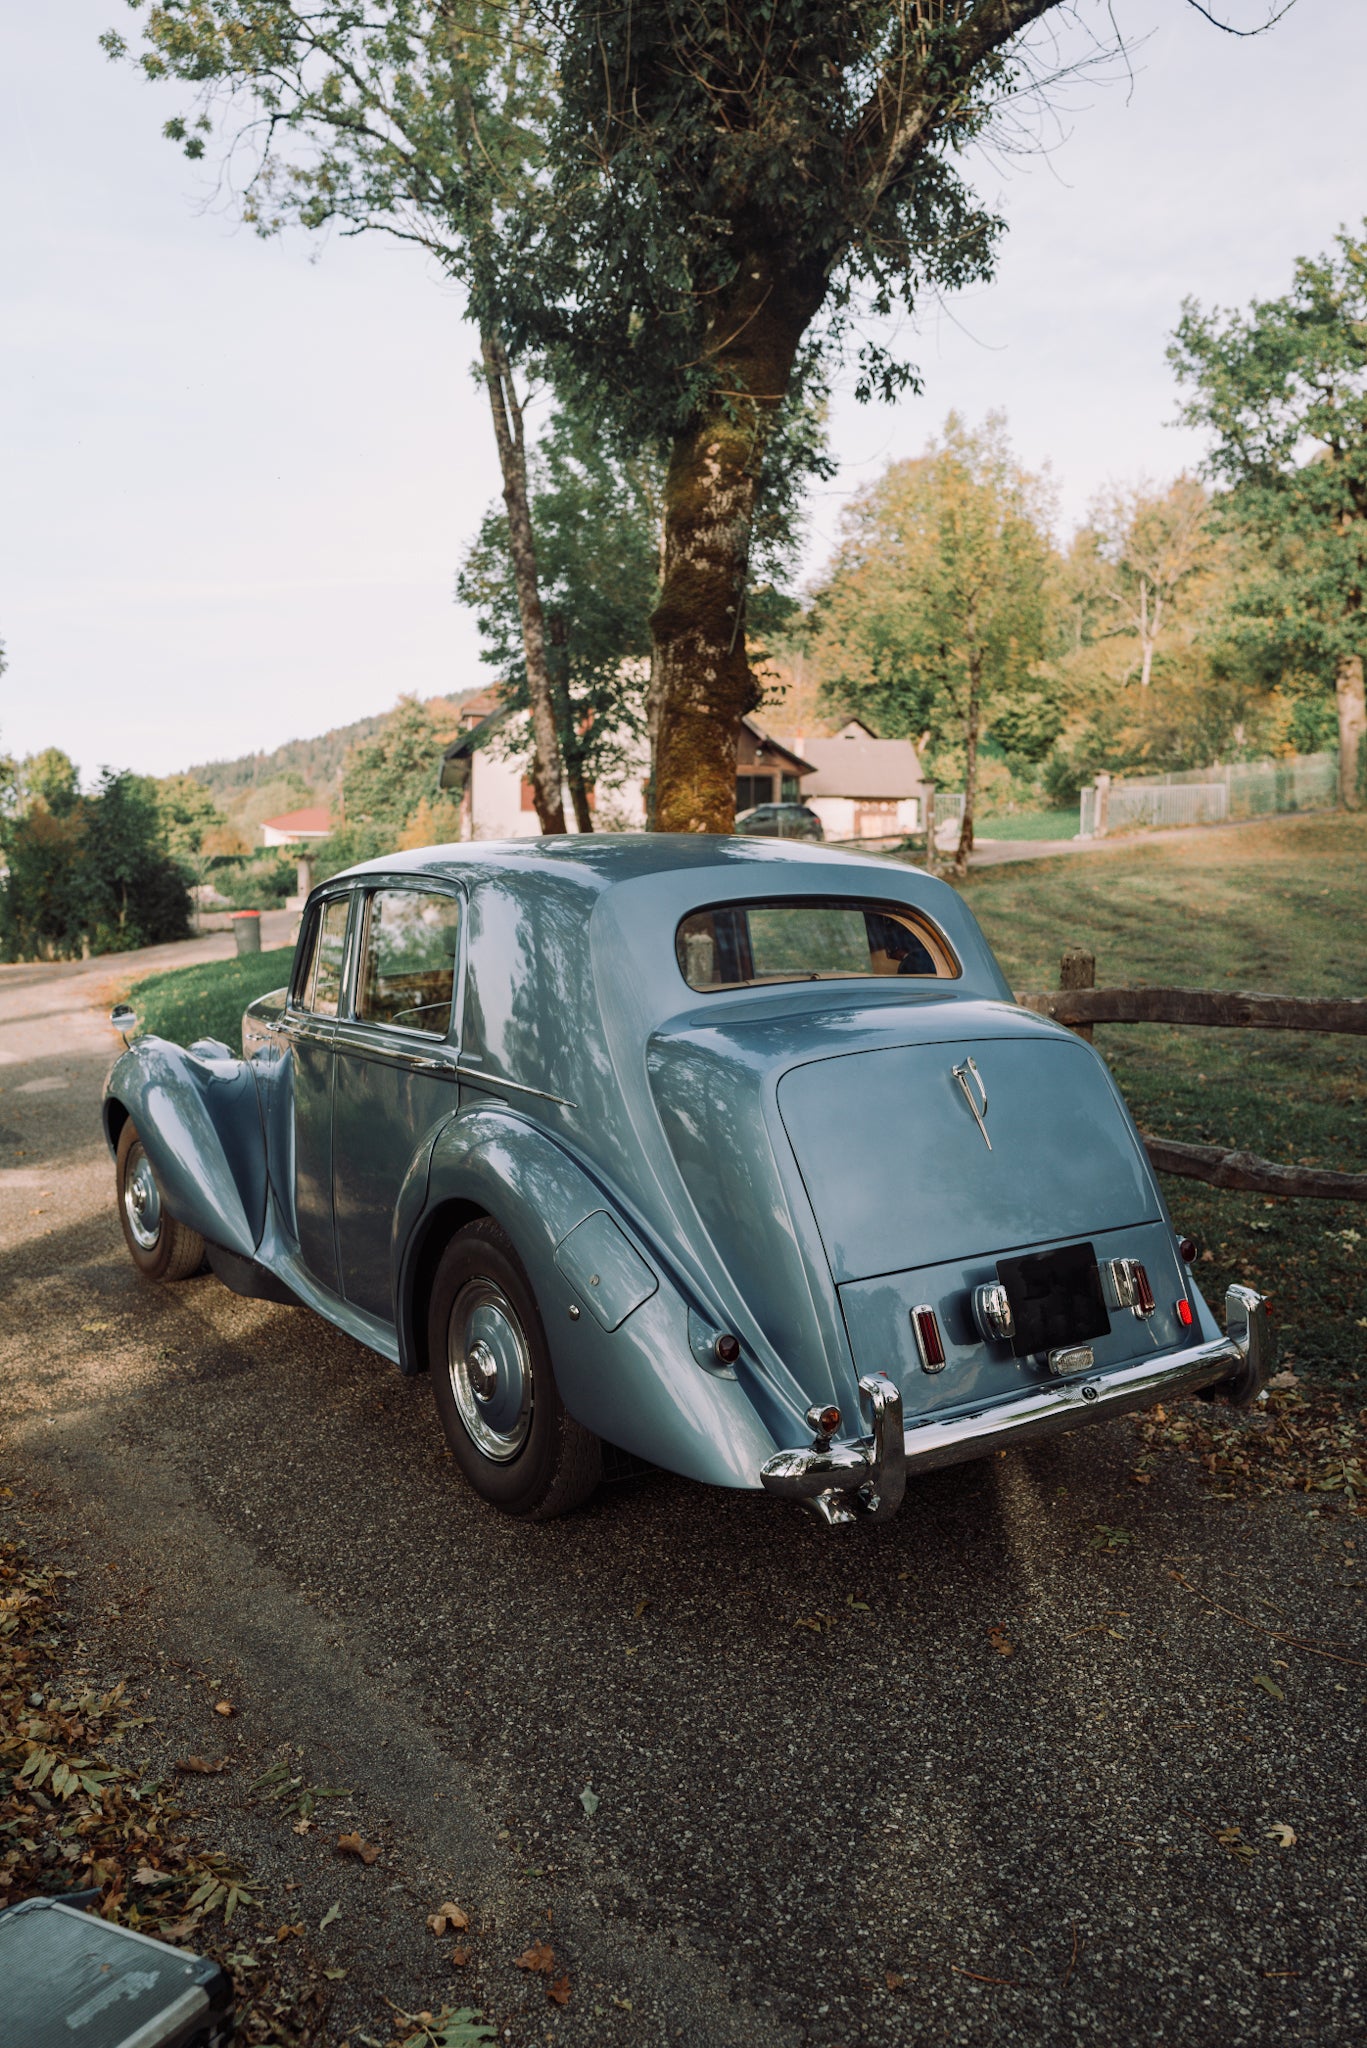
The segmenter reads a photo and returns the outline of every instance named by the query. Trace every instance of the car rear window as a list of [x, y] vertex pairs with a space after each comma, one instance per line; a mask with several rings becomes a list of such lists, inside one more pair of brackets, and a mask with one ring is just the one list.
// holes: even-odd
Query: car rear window
[[822, 898], [719, 905], [689, 913], [676, 930], [676, 952], [681, 973], [691, 989], [708, 991], [805, 980], [890, 977], [956, 978], [961, 970], [946, 940], [929, 921], [910, 909], [848, 898]]

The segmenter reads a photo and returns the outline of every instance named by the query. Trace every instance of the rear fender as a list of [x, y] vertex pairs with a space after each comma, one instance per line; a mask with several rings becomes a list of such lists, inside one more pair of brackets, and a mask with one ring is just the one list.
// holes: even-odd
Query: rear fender
[[[660, 1466], [708, 1484], [755, 1489], [759, 1467], [776, 1445], [739, 1379], [707, 1369], [689, 1347], [689, 1302], [658, 1251], [628, 1222], [611, 1196], [550, 1137], [512, 1112], [489, 1109], [459, 1115], [440, 1132], [432, 1154], [424, 1219], [409, 1237], [400, 1270], [401, 1348], [412, 1370], [426, 1366], [426, 1285], [446, 1240], [465, 1222], [486, 1214], [501, 1224], [517, 1249], [540, 1307], [562, 1399], [571, 1416], [605, 1440]], [[590, 1231], [567, 1242], [586, 1223]]]
[[113, 1152], [124, 1122], [132, 1117], [171, 1216], [208, 1240], [248, 1259], [254, 1255], [264, 1230], [267, 1184], [264, 1142], [256, 1078], [248, 1061], [203, 1052], [202, 1056], [152, 1035], [138, 1039], [115, 1063], [107, 1080], [103, 1110], [104, 1133]]

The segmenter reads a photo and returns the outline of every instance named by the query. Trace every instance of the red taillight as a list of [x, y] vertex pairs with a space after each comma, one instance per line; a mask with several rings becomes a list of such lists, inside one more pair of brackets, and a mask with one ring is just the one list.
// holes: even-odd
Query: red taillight
[[1177, 1302], [1177, 1316], [1183, 1326], [1190, 1327], [1194, 1321], [1194, 1314], [1191, 1304], [1187, 1299], [1183, 1298]]
[[937, 1316], [933, 1307], [927, 1303], [913, 1307], [911, 1318], [922, 1367], [926, 1372], [938, 1372], [946, 1364], [946, 1355]]

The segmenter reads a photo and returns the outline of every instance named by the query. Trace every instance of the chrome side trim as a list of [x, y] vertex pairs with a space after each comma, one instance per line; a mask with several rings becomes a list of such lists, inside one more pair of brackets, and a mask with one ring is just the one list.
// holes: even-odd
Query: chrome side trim
[[461, 1078], [490, 1089], [503, 1089], [549, 1101], [565, 1107], [574, 1108], [578, 1105], [548, 1091], [525, 1084], [521, 1084], [501, 1076], [485, 1072], [462, 1061], [458, 1061], [455, 1067]]

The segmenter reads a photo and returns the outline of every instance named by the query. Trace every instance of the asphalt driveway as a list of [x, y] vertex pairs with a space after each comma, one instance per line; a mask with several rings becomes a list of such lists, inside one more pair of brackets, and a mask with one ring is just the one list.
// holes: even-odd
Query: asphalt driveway
[[[87, 1003], [100, 975], [87, 969], [0, 969], [0, 1443], [9, 1519], [73, 1570], [72, 1607], [90, 1674], [146, 1697], [166, 1753], [227, 1754], [237, 1767], [194, 1793], [214, 1831], [264, 1878], [262, 1930], [296, 1918], [334, 1968], [329, 2040], [383, 2039], [385, 2005], [479, 2004], [514, 2044], [898, 2044], [909, 2041], [1356, 2043], [1365, 2038], [1363, 1742], [1367, 1663], [1358, 1521], [1220, 1499], [1172, 1464], [1136, 1485], [1132, 1425], [1122, 1422], [918, 1482], [890, 1526], [833, 1532], [764, 1498], [707, 1492], [659, 1474], [619, 1482], [573, 1519], [539, 1528], [505, 1523], [463, 1490], [443, 1449], [428, 1391], [302, 1311], [238, 1300], [209, 1277], [158, 1290], [139, 1279], [123, 1251], [96, 1109], [114, 1037]], [[309, 1833], [245, 1797], [250, 1778], [286, 1752], [316, 1780], [350, 1788]], [[469, 1912], [471, 1962], [456, 1969], [424, 1918], [447, 1897]], [[515, 1960], [541, 1939], [571, 1979], [565, 2006]], [[370, 1868], [335, 1855], [336, 1829], [355, 1827], [382, 1852]]]

